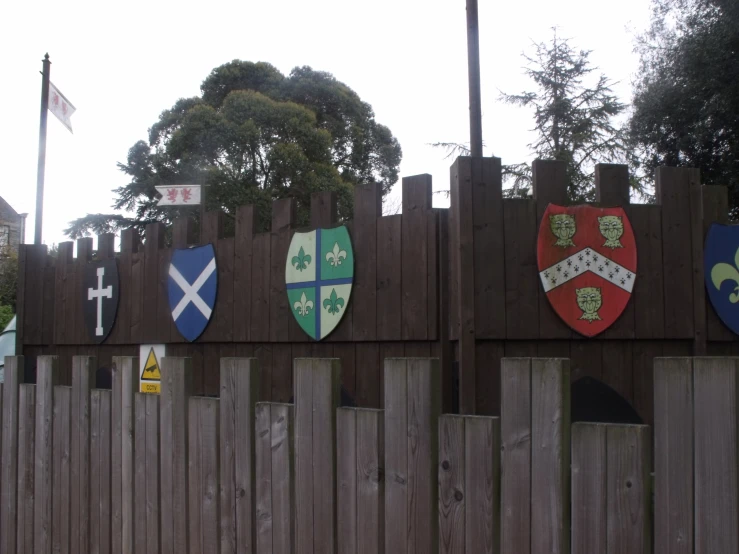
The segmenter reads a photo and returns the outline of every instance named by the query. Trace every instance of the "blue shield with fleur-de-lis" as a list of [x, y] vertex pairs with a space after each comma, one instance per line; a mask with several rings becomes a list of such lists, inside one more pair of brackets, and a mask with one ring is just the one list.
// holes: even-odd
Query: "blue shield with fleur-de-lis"
[[330, 229], [318, 229], [308, 232], [295, 232], [288, 251], [285, 268], [286, 287], [291, 312], [301, 327], [313, 340], [321, 340], [330, 334], [337, 326], [346, 312], [351, 293], [354, 273], [354, 258], [352, 244], [347, 228], [343, 226]]
[[724, 324], [735, 333], [739, 335], [739, 226], [733, 225], [725, 225], [714, 223], [710, 228], [707, 235], [704, 250], [704, 271], [706, 287], [710, 301], [717, 314]]

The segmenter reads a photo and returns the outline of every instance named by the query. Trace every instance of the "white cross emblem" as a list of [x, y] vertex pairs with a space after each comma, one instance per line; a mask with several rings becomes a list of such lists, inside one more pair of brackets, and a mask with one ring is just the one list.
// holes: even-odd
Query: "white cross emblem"
[[211, 275], [216, 269], [216, 263], [214, 257], [191, 285], [172, 264], [168, 273], [185, 294], [172, 312], [173, 319], [176, 321], [188, 305], [192, 302], [207, 320], [211, 317], [212, 310], [200, 296], [199, 291]]
[[97, 277], [97, 289], [91, 288], [93, 287], [88, 288], [88, 301], [96, 299], [97, 301], [96, 327], [95, 332], [96, 336], [101, 336], [104, 334], [102, 324], [102, 302], [103, 298], [112, 298], [112, 286], [108, 285], [107, 287], [103, 288], [104, 267], [98, 267], [96, 271]]

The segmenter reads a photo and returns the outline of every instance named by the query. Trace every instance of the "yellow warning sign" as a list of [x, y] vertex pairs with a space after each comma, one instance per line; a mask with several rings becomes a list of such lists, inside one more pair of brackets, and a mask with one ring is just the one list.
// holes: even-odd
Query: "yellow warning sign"
[[141, 380], [156, 381], [161, 381], [161, 375], [159, 365], [153, 347], [150, 350], [145, 363], [143, 371], [141, 375]]

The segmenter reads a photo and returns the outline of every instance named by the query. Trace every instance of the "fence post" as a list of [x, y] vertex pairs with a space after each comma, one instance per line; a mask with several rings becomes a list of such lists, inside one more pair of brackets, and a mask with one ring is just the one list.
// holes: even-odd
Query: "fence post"
[[24, 370], [24, 356], [5, 356], [5, 363], [3, 393], [2, 436], [2, 469], [0, 511], [0, 535], [2, 552], [16, 553], [17, 503], [18, 451], [19, 401], [20, 384], [23, 380]]
[[71, 551], [76, 553], [83, 554], [87, 553], [89, 548], [89, 515], [90, 421], [90, 390], [95, 385], [96, 363], [96, 358], [87, 356], [73, 356], [72, 375], [72, 388], [71, 411], [72, 416], [71, 451]]
[[71, 447], [72, 419], [71, 415], [72, 391], [71, 387], [65, 386], [56, 386], [54, 392], [53, 480], [54, 485], [52, 535], [52, 552], [62, 554], [70, 554], [71, 534], [70, 515], [72, 482], [71, 477]]

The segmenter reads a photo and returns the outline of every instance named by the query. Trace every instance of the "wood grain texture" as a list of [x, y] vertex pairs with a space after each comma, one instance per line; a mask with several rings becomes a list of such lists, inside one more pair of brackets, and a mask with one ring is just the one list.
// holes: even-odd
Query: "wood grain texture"
[[285, 277], [285, 261], [292, 237], [292, 226], [296, 223], [297, 203], [292, 197], [273, 201], [272, 210], [271, 244], [270, 263], [270, 307], [269, 336], [271, 342], [285, 342], [289, 340], [290, 321], [294, 319], [291, 312], [286, 292]]
[[439, 552], [443, 554], [464, 554], [466, 542], [465, 532], [466, 528], [465, 519], [467, 512], [465, 496], [468, 492], [465, 486], [465, 417], [446, 415], [439, 419], [439, 461], [438, 472], [439, 494]]
[[384, 541], [384, 451], [383, 414], [381, 410], [363, 409], [356, 409], [356, 441], [357, 503], [356, 507], [357, 521], [357, 554], [383, 554], [385, 546]]
[[426, 213], [432, 206], [432, 179], [430, 174], [425, 174], [402, 178], [402, 213], [401, 264], [402, 281], [401, 286], [401, 337], [405, 340], [423, 340], [427, 339], [428, 299], [428, 243]]
[[146, 459], [146, 394], [136, 392], [134, 400], [134, 423], [136, 431], [134, 441], [134, 503], [136, 507], [134, 511], [134, 542], [135, 552], [142, 552], [146, 553], [148, 536], [147, 531], [147, 468]]
[[661, 341], [638, 341], [633, 344], [633, 372], [634, 394], [633, 405], [645, 424], [652, 426], [654, 422], [654, 359], [663, 355], [663, 346]]
[[72, 387], [71, 410], [72, 417], [71, 438], [71, 481], [73, 485], [71, 489], [71, 551], [82, 554], [89, 551], [90, 537], [90, 464], [90, 392], [95, 384], [95, 377], [97, 366], [97, 358], [88, 356], [74, 356], [72, 364]]
[[501, 373], [501, 510], [501, 552], [505, 554], [531, 554], [531, 478], [532, 458], [531, 381], [531, 358], [506, 358], [502, 360]]
[[220, 364], [220, 414], [221, 488], [220, 492], [221, 512], [220, 530], [221, 534], [221, 554], [250, 554], [254, 552], [255, 531], [253, 523], [254, 519], [253, 503], [254, 493], [254, 436], [255, 422], [254, 409], [259, 388], [259, 370], [258, 361], [254, 358], [222, 358]]
[[382, 365], [380, 359], [380, 346], [376, 343], [355, 343], [355, 371], [356, 377], [355, 400], [358, 406], [377, 408], [381, 406], [382, 384], [381, 385]]
[[20, 554], [31, 554], [35, 552], [34, 547], [35, 527], [34, 522], [35, 504], [35, 421], [36, 407], [35, 403], [36, 385], [22, 384], [19, 388], [18, 451], [17, 523], [16, 552]]
[[704, 251], [703, 246], [704, 242], [703, 225], [703, 194], [700, 182], [700, 171], [696, 169], [688, 172], [690, 208], [690, 229], [692, 265], [691, 269], [692, 275], [693, 317], [694, 331], [693, 336], [694, 342], [693, 355], [705, 356], [707, 348], [706, 294], [704, 276]]
[[144, 255], [143, 291], [142, 336], [144, 342], [156, 342], [158, 335], [158, 323], [157, 319], [159, 296], [159, 250], [164, 246], [165, 230], [163, 223], [151, 223], [146, 226], [145, 234]]
[[294, 465], [295, 453], [294, 430], [295, 432], [294, 406], [289, 404], [273, 404], [270, 412], [271, 420], [270, 445], [272, 460], [272, 484], [273, 542], [275, 554], [290, 554], [295, 552], [295, 514], [296, 506]]
[[607, 517], [606, 506], [607, 502], [606, 445], [606, 426], [601, 424], [577, 423], [572, 426], [572, 472], [571, 491], [572, 505], [571, 518], [572, 554], [607, 553]]
[[0, 550], [11, 553], [16, 551], [16, 544], [18, 520], [18, 498], [20, 490], [17, 486], [19, 473], [19, 432], [20, 418], [19, 405], [20, 385], [23, 381], [23, 377], [25, 360], [23, 356], [7, 356], [5, 360], [2, 408], [2, 452], [15, 454], [2, 456], [1, 464], [1, 471], [2, 486], [0, 490]]
[[252, 258], [253, 238], [256, 227], [256, 218], [253, 204], [238, 207], [236, 214], [234, 245], [234, 289], [233, 318], [234, 322], [233, 339], [238, 342], [249, 340], [251, 328], [250, 319], [252, 308], [251, 302], [252, 296]]
[[161, 361], [160, 429], [161, 499], [161, 545], [163, 554], [187, 553], [188, 527], [188, 431], [188, 400], [191, 394], [193, 379], [192, 363], [189, 358], [165, 357]]
[[668, 552], [672, 554], [690, 554], [694, 553], [693, 530], [694, 498], [693, 473], [693, 434], [693, 371], [691, 358], [656, 358], [654, 364], [654, 451], [655, 489], [654, 498], [655, 528], [654, 552]]
[[98, 417], [93, 417], [98, 440], [94, 446], [98, 462], [99, 473], [97, 498], [97, 502], [91, 502], [91, 512], [94, 516], [90, 523], [93, 528], [98, 528], [97, 535], [99, 539], [98, 544], [91, 543], [91, 553], [107, 554], [111, 552], [111, 515], [112, 511], [111, 498], [111, 416], [112, 392], [105, 390], [97, 390], [92, 393], [99, 395], [99, 408]]
[[[271, 405], [267, 403], [257, 403], [255, 407], [255, 487], [254, 491], [255, 539], [255, 551], [259, 554], [269, 554], [273, 553], [272, 508], [272, 467], [271, 444]], [[227, 541], [222, 541], [223, 548]], [[226, 520], [228, 522], [228, 517], [225, 513]]]
[[352, 239], [355, 252], [355, 275], [352, 294], [353, 314], [353, 336], [356, 341], [374, 340], [377, 335], [377, 227], [378, 219], [382, 214], [382, 187], [378, 184], [363, 186], [356, 186], [354, 193], [354, 225], [352, 235]]
[[608, 554], [650, 554], [652, 545], [651, 528], [651, 435], [649, 427], [632, 425], [606, 425], [607, 444], [607, 520]]
[[[570, 375], [569, 360], [558, 358], [540, 359], [531, 361], [531, 419], [532, 423], [531, 440], [531, 526], [532, 530], [531, 547], [532, 552], [569, 553], [570, 527], [569, 513], [570, 499]], [[548, 533], [540, 533], [539, 529], [547, 529]]]
[[36, 404], [35, 419], [36, 427], [34, 435], [34, 455], [35, 459], [33, 485], [34, 509], [33, 523], [34, 543], [34, 553], [39, 554], [45, 554], [51, 550], [52, 538], [52, 482], [53, 466], [52, 462], [53, 444], [53, 391], [58, 379], [58, 360], [56, 356], [39, 356], [37, 362]]
[[[55, 267], [55, 295], [56, 301], [54, 335], [54, 344], [66, 344], [70, 338], [69, 333], [68, 315], [71, 308], [70, 304], [71, 300], [67, 293], [70, 289], [69, 281], [73, 278], [71, 267], [73, 260], [73, 242], [69, 241], [65, 241], [58, 244], [57, 260]], [[21, 290], [19, 288], [17, 303], [22, 300]], [[25, 287], [24, 283], [19, 278], [19, 286]], [[17, 309], [21, 312], [22, 303]], [[19, 270], [24, 268], [19, 265]], [[19, 276], [23, 274], [19, 271]]]
[[219, 400], [208, 398], [190, 398], [189, 403], [189, 414], [188, 418], [189, 432], [188, 486], [189, 494], [189, 522], [190, 552], [194, 554], [203, 554], [220, 552], [219, 510], [220, 502], [218, 493], [220, 484], [219, 475]]
[[465, 527], [465, 552], [470, 553], [493, 554], [499, 552], [500, 544], [500, 489], [501, 467], [500, 462], [501, 440], [500, 418], [466, 416], [465, 421], [465, 480], [466, 498], [464, 499], [466, 508]]
[[144, 341], [143, 329], [144, 307], [144, 299], [143, 294], [144, 286], [145, 260], [143, 251], [132, 254], [131, 267], [131, 291], [130, 295], [131, 299], [130, 336], [131, 343], [139, 344]]
[[156, 343], [166, 343], [183, 340], [176, 329], [169, 304], [168, 291], [169, 269], [173, 252], [173, 249], [163, 248], [157, 252], [158, 263], [157, 274], [157, 301], [155, 313], [150, 307], [147, 316], [156, 318]]
[[476, 341], [476, 357], [477, 363], [476, 374], [476, 413], [480, 415], [500, 415], [500, 372], [501, 360], [504, 356], [504, 341]]
[[356, 554], [357, 550], [357, 448], [357, 431], [356, 410], [349, 408], [339, 408], [336, 413], [336, 426], [337, 440], [336, 444], [337, 460], [337, 503], [340, 508], [337, 512], [337, 550], [339, 554]]
[[595, 201], [599, 203], [602, 207], [623, 207], [630, 204], [630, 186], [628, 170], [628, 166], [624, 164], [608, 164], [600, 163], [595, 165], [594, 171], [595, 179]]
[[534, 339], [539, 337], [539, 327], [530, 323], [537, 320], [539, 315], [539, 298], [540, 288], [536, 255], [537, 236], [536, 231], [538, 224], [535, 201], [526, 199], [509, 199], [503, 202], [505, 269], [506, 339]]
[[313, 479], [313, 448], [312, 435], [313, 403], [313, 360], [305, 358], [295, 360], [294, 391], [295, 403], [295, 453], [296, 501], [295, 526], [296, 552], [303, 552], [312, 554], [314, 550], [313, 499], [314, 484]]
[[602, 380], [610, 386], [633, 405], [634, 396], [633, 393], [633, 343], [629, 341], [620, 341], [611, 340], [603, 342]]
[[252, 250], [252, 294], [250, 329], [250, 339], [254, 342], [263, 342], [269, 340], [270, 306], [270, 254], [271, 236], [268, 232], [254, 236]]
[[407, 405], [408, 401], [408, 390], [407, 361], [401, 358], [384, 359], [384, 421], [385, 443], [385, 553], [407, 554], [408, 513], [408, 454], [407, 441], [408, 419]]
[[71, 533], [70, 523], [71, 475], [70, 467], [71, 453], [71, 404], [72, 392], [69, 386], [56, 386], [54, 392], [54, 401], [53, 474], [52, 478], [54, 486], [52, 513], [52, 552], [65, 553], [70, 553]]
[[112, 408], [113, 443], [110, 449], [114, 460], [112, 473], [113, 477], [112, 498], [113, 507], [112, 522], [113, 554], [131, 552], [133, 548], [134, 486], [134, 447], [135, 433], [134, 410], [134, 396], [138, 388], [138, 373], [139, 361], [138, 357], [122, 357], [114, 357], [112, 392], [113, 397]]
[[739, 450], [737, 430], [737, 395], [739, 384], [738, 372], [739, 358], [693, 358], [694, 410], [695, 529], [695, 554], [739, 551]]
[[402, 251], [401, 246], [402, 215], [393, 215], [377, 219], [377, 273], [376, 278], [377, 340], [394, 340], [401, 335], [401, 281], [401, 255]]

